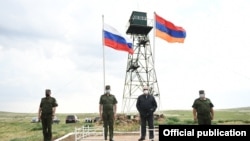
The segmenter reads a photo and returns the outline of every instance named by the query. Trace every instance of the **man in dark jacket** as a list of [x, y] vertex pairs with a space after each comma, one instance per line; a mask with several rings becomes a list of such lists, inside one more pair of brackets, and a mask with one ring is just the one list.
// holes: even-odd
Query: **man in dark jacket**
[[43, 132], [44, 141], [52, 141], [52, 125], [53, 119], [55, 116], [56, 107], [58, 106], [56, 99], [53, 97], [51, 97], [51, 91], [50, 89], [46, 89], [45, 92], [46, 97], [42, 98], [40, 104], [38, 114], [39, 122], [41, 119], [42, 124]]
[[146, 132], [146, 125], [148, 122], [149, 130], [149, 137], [150, 141], [153, 141], [154, 139], [154, 120], [154, 113], [157, 107], [157, 104], [155, 99], [153, 95], [149, 94], [149, 90], [148, 87], [144, 87], [143, 90], [143, 94], [139, 96], [137, 100], [136, 107], [139, 112], [140, 116], [141, 128], [141, 136], [139, 140], [140, 141], [141, 141], [145, 140]]

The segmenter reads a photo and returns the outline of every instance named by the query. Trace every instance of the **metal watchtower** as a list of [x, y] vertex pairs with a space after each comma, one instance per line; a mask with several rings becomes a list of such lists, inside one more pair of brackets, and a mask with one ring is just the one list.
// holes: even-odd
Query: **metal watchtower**
[[147, 13], [143, 12], [133, 11], [129, 20], [129, 25], [126, 34], [131, 35], [133, 43], [134, 54], [128, 54], [127, 65], [123, 95], [122, 112], [127, 114], [131, 112], [136, 107], [135, 104], [138, 96], [142, 94], [142, 90], [144, 86], [148, 86], [150, 88], [150, 92], [155, 98], [157, 102], [158, 106], [158, 111], [160, 104], [160, 95], [154, 64], [154, 57], [152, 51], [148, 34], [153, 27], [148, 25], [147, 17]]

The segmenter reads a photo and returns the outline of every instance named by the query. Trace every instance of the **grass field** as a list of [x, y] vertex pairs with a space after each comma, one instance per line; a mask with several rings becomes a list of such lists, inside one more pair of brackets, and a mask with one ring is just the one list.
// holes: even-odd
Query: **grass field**
[[[31, 123], [31, 118], [37, 116], [37, 113], [20, 113], [0, 112], [0, 137], [1, 141], [42, 141], [42, 128], [41, 123]], [[250, 106], [245, 108], [240, 108], [215, 110], [215, 119], [213, 120], [213, 124], [250, 124]], [[68, 114], [58, 114], [57, 117], [61, 120], [59, 124], [53, 124], [53, 139], [59, 138], [70, 132], [74, 132], [75, 128], [79, 128], [86, 124], [83, 120], [87, 117], [94, 117], [98, 115], [97, 113], [76, 113], [80, 120], [80, 122], [71, 124], [65, 124], [65, 119]], [[190, 124], [194, 124], [192, 119], [193, 119], [191, 110], [170, 110], [168, 111], [163, 111], [160, 113], [165, 115], [165, 120], [160, 122], [155, 121], [155, 124], [179, 124], [183, 125]], [[116, 130], [130, 130], [137, 129], [140, 125], [130, 125], [125, 127], [123, 126], [115, 126]], [[87, 123], [92, 126], [98, 126], [95, 124]]]

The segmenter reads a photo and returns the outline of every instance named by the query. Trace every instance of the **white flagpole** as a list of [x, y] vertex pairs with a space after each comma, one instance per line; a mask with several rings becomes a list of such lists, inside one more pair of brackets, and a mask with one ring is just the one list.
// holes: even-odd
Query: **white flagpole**
[[[153, 54], [153, 59], [154, 69], [155, 67], [155, 45], [156, 31], [156, 12], [154, 12], [153, 16], [154, 14], [154, 19], [153, 17], [154, 21], [154, 31], [153, 35], [154, 33], [153, 42], [153, 48], [154, 46], [153, 51], [154, 49]], [[158, 110], [159, 112], [161, 108], [161, 104], [160, 101], [161, 103], [160, 98], [160, 94], [159, 96], [159, 100], [158, 103], [159, 101], [158, 106]]]
[[104, 79], [103, 77], [104, 83], [104, 87], [102, 88], [105, 88], [105, 54], [104, 50], [105, 52], [104, 47], [104, 15], [102, 15], [102, 40], [103, 54], [103, 75]]
[[155, 11], [153, 15], [154, 16], [153, 21], [153, 27], [154, 25], [153, 30], [154, 28], [153, 33], [153, 62], [155, 68], [155, 43], [156, 29], [156, 24], [155, 20], [156, 22], [155, 15]]

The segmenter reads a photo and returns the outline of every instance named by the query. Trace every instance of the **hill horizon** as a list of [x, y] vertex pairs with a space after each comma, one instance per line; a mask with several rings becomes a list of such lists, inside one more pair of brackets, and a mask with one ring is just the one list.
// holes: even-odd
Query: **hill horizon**
[[[238, 107], [230, 108], [226, 108], [216, 109], [215, 107], [215, 110], [249, 110], [250, 112], [250, 106], [245, 106], [247, 107]], [[22, 112], [18, 112], [4, 111], [0, 111], [0, 113], [18, 113], [33, 114], [38, 112], [26, 112], [28, 113]], [[159, 110], [162, 111], [189, 111], [193, 109], [169, 109], [167, 110]], [[89, 114], [98, 114], [98, 112], [88, 113], [90, 112], [83, 113], [85, 112], [71, 112], [74, 113]], [[71, 114], [68, 112], [64, 112], [66, 113], [62, 112], [56, 112], [59, 114]], [[122, 112], [117, 112], [120, 113]], [[130, 112], [133, 113], [135, 112]]]

